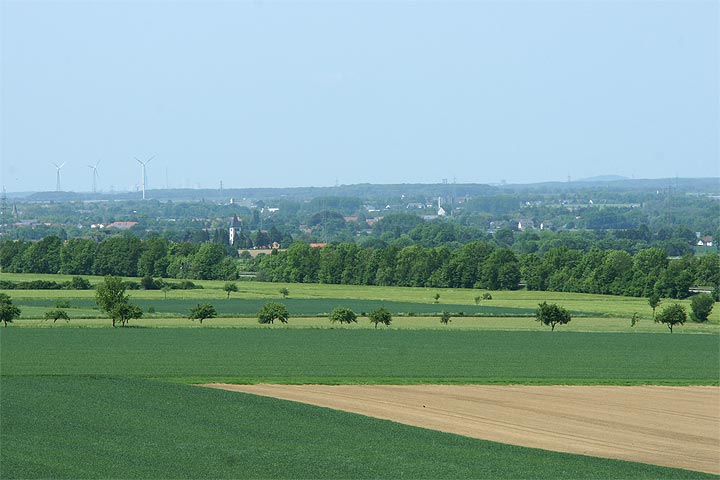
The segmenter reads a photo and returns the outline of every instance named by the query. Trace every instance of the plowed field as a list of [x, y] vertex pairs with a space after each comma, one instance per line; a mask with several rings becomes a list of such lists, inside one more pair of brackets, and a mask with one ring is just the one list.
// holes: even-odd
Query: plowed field
[[210, 384], [205, 386], [273, 397], [331, 408], [486, 440], [556, 451], [632, 461], [720, 474], [720, 387], [611, 386], [457, 386], [429, 385], [402, 386], [386, 385], [242, 385]]

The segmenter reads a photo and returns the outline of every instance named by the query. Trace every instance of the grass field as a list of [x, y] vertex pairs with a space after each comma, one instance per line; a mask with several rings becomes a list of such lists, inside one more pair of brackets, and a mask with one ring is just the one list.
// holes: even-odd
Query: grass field
[[[697, 472], [502, 445], [274, 399], [195, 387], [188, 384], [215, 381], [242, 383], [408, 384], [421, 383], [633, 384], [718, 385], [720, 377], [719, 311], [705, 324], [688, 323], [671, 336], [663, 325], [654, 324], [645, 299], [542, 292], [492, 292], [493, 299], [475, 304], [474, 298], [483, 291], [274, 284], [243, 281], [227, 301], [222, 282], [200, 282], [202, 290], [162, 292], [137, 290], [127, 292], [144, 310], [155, 309], [124, 329], [112, 329], [94, 305], [94, 291], [6, 291], [24, 312], [12, 327], [0, 329], [0, 478], [565, 478], [714, 478]], [[384, 305], [395, 313], [391, 328], [372, 329], [366, 317], [353, 326], [333, 326], [323, 315], [336, 306], [350, 306], [358, 312]], [[553, 333], [528, 317], [542, 300], [559, 303], [575, 313], [573, 321]], [[291, 314], [290, 325], [260, 326], [253, 317], [260, 305], [270, 299], [286, 301]], [[198, 302], [212, 302], [223, 316], [200, 325], [183, 317], [187, 309]], [[39, 320], [60, 298], [71, 301], [71, 323], [55, 323]], [[468, 315], [505, 315], [509, 316], [454, 316], [450, 325], [442, 326], [434, 312], [456, 309]], [[42, 278], [61, 281], [61, 276], [1, 275], [2, 279], [18, 281]], [[282, 300], [278, 290], [286, 285], [291, 298]], [[637, 311], [641, 322], [631, 329], [630, 318]], [[440, 304], [434, 304], [434, 293], [441, 293]]]
[[4, 378], [0, 398], [2, 402], [2, 478], [494, 478], [710, 478], [714, 476], [689, 471], [524, 448], [482, 441], [327, 409], [263, 397], [133, 378], [35, 377]]
[[629, 383], [716, 384], [720, 362], [715, 335], [606, 334], [549, 332], [440, 332], [429, 330], [236, 329], [55, 329], [11, 328], [0, 330], [0, 416], [2, 448], [1, 478], [258, 478], [713, 478], [696, 472], [522, 448], [466, 438], [291, 402], [194, 387], [186, 384], [214, 380], [242, 382], [397, 383]]
[[[475, 307], [475, 298], [488, 291], [473, 289], [446, 289], [308, 284], [290, 284], [237, 281], [238, 292], [231, 295], [230, 299], [253, 300], [282, 300], [279, 289], [287, 287], [290, 292], [289, 300], [333, 300], [308, 309], [320, 313], [332, 308], [337, 301], [347, 302], [357, 300], [375, 305], [397, 302], [404, 305], [398, 310], [405, 312], [412, 309], [419, 309], [421, 304], [430, 311], [452, 310], [451, 306], [462, 306], [465, 314]], [[577, 314], [599, 317], [621, 317], [629, 320], [635, 312], [641, 318], [652, 319], [652, 311], [645, 298], [554, 292], [521, 291], [492, 291], [492, 300], [480, 300], [480, 307], [502, 307], [512, 309], [521, 309], [525, 312], [535, 310], [539, 302], [557, 303]], [[210, 302], [219, 307], [226, 294], [222, 289], [224, 281], [195, 281], [203, 289], [193, 290], [173, 290], [167, 294], [167, 301], [200, 302]], [[5, 292], [18, 299], [15, 303], [22, 305], [24, 301], [37, 300], [53, 302], [59, 298], [79, 301], [83, 299], [89, 301], [86, 305], [94, 303], [94, 291], [57, 290], [35, 291], [21, 291], [11, 290]], [[164, 311], [160, 306], [166, 297], [162, 291], [128, 290], [132, 300], [144, 305], [153, 306], [159, 311]], [[37, 279], [60, 281], [68, 280], [72, 276], [15, 274], [1, 273], [0, 279], [14, 281], [26, 281]], [[715, 308], [710, 317], [711, 323], [720, 325], [720, 308]], [[94, 284], [102, 281], [102, 277], [86, 277]], [[689, 310], [690, 301], [686, 299], [679, 302]], [[676, 301], [665, 299], [659, 308]], [[439, 304], [434, 304], [434, 296], [440, 294]]]
[[0, 332], [0, 363], [2, 376], [134, 376], [202, 383], [216, 381], [236, 383], [507, 383], [564, 384], [718, 384], [720, 376], [720, 352], [717, 335], [680, 335], [548, 332], [400, 330], [288, 329], [35, 329], [7, 328]]

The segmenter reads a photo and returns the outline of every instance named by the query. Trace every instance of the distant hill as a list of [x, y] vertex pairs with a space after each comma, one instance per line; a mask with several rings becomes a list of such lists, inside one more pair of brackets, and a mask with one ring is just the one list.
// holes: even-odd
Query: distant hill
[[616, 175], [603, 175], [601, 176], [597, 176], [580, 179], [576, 180], [576, 182], [610, 182], [624, 180], [629, 180], [629, 178], [627, 177]]
[[[156, 189], [147, 191], [147, 198], [158, 201], [197, 201], [228, 202], [231, 197], [237, 201], [250, 200], [269, 200], [284, 199], [300, 201], [321, 197], [350, 197], [383, 201], [396, 197], [413, 198], [455, 198], [487, 196], [527, 192], [542, 194], [591, 190], [651, 192], [671, 190], [676, 194], [701, 194], [720, 195], [720, 177], [694, 178], [634, 179], [613, 175], [607, 175], [566, 182], [551, 182], [527, 184], [512, 184], [500, 185], [447, 183], [439, 184], [358, 184], [329, 187], [287, 187], [283, 188], [261, 187], [215, 189]], [[13, 194], [7, 196], [29, 202], [80, 202], [141, 200], [140, 192], [89, 193], [85, 192], [37, 192], [22, 194]]]

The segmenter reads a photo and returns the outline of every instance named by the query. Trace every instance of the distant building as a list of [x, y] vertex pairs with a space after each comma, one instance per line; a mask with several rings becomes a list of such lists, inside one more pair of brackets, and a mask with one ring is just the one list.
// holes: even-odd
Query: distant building
[[107, 228], [128, 229], [132, 228], [138, 224], [138, 222], [128, 221], [119, 221], [117, 222], [113, 222], [105, 226]]
[[522, 218], [524, 219], [519, 219], [517, 223], [517, 230], [519, 231], [523, 231], [529, 228], [530, 229], [534, 229], [535, 227], [534, 222], [532, 219]]
[[712, 247], [713, 245], [713, 237], [711, 236], [704, 236], [706, 237], [699, 238], [696, 244], [698, 246]]
[[442, 198], [440, 197], [438, 197], [438, 203], [437, 216], [447, 216], [447, 212], [446, 211], [442, 206]]
[[242, 230], [242, 224], [240, 219], [236, 215], [231, 218], [230, 222], [229, 231], [229, 244], [234, 246], [235, 241], [239, 235]]

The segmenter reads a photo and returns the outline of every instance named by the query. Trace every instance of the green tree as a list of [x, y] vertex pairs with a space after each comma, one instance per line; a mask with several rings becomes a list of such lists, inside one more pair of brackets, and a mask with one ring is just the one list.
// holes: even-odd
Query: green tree
[[166, 301], [168, 292], [172, 290], [172, 289], [173, 288], [168, 285], [164, 285], [161, 289], [161, 290], [164, 294], [164, 298]]
[[233, 292], [237, 292], [238, 288], [236, 284], [231, 282], [229, 282], [224, 284], [223, 290], [227, 293], [227, 297], [229, 300], [230, 293]]
[[290, 292], [289, 292], [288, 288], [284, 287], [280, 289], [279, 292], [283, 297], [283, 298], [287, 298]]
[[205, 318], [214, 318], [217, 316], [217, 312], [214, 306], [210, 304], [204, 303], [202, 304], [198, 304], [190, 309], [189, 313], [188, 318], [192, 320], [198, 319], [201, 325]]
[[691, 311], [692, 309], [691, 317], [694, 322], [706, 322], [714, 306], [714, 300], [711, 295], [705, 293], [701, 293], [691, 297]]
[[440, 322], [445, 325], [446, 325], [451, 321], [451, 317], [449, 312], [447, 311], [443, 311], [441, 316], [440, 318]]
[[124, 303], [116, 304], [111, 310], [109, 314], [113, 319], [113, 326], [116, 320], [120, 320], [121, 326], [126, 326], [130, 319], [137, 319], [143, 317], [143, 311], [136, 305], [128, 301]]
[[383, 307], [381, 307], [372, 311], [369, 315], [370, 322], [374, 324], [375, 328], [377, 328], [377, 325], [381, 323], [388, 327], [391, 323], [392, 319], [390, 312]]
[[66, 320], [64, 321], [69, 322], [70, 318], [68, 314], [64, 310], [60, 309], [55, 309], [49, 311], [45, 313], [44, 318], [46, 321], [52, 319], [54, 324], [58, 319]]
[[69, 284], [69, 288], [76, 290], [88, 290], [92, 288], [90, 281], [82, 277], [78, 276], [73, 276]]
[[648, 303], [651, 307], [653, 311], [653, 318], [655, 318], [655, 314], [656, 308], [660, 305], [661, 301], [661, 299], [660, 295], [656, 293], [652, 293], [648, 298]]
[[262, 307], [258, 313], [258, 321], [262, 324], [273, 324], [275, 320], [279, 320], [282, 323], [287, 323], [289, 316], [287, 308], [285, 305], [277, 302], [269, 302], [262, 306]]
[[357, 321], [357, 316], [352, 309], [340, 307], [336, 307], [331, 313], [329, 318], [332, 323], [336, 322], [349, 324]]
[[439, 293], [436, 293], [433, 298], [434, 298], [434, 303], [439, 303], [440, 295]]
[[687, 315], [685, 309], [682, 305], [676, 303], [669, 306], [662, 310], [655, 318], [655, 323], [663, 323], [667, 325], [671, 334], [675, 325], [683, 325], [687, 319]]
[[8, 323], [13, 323], [14, 319], [20, 316], [21, 310], [17, 306], [13, 304], [10, 296], [4, 293], [0, 293], [0, 319], [4, 324], [6, 328]]
[[126, 285], [120, 277], [107, 275], [102, 283], [97, 286], [96, 293], [96, 302], [102, 311], [103, 311], [111, 318], [113, 328], [118, 320], [124, 326], [130, 318], [140, 318], [143, 312], [136, 305], [129, 303], [129, 296], [125, 295]]
[[539, 307], [536, 312], [536, 321], [541, 322], [542, 324], [551, 326], [551, 331], [554, 331], [555, 326], [558, 324], [566, 324], [571, 321], [571, 317], [569, 313], [566, 309], [555, 304], [548, 304], [545, 301], [539, 305]]

